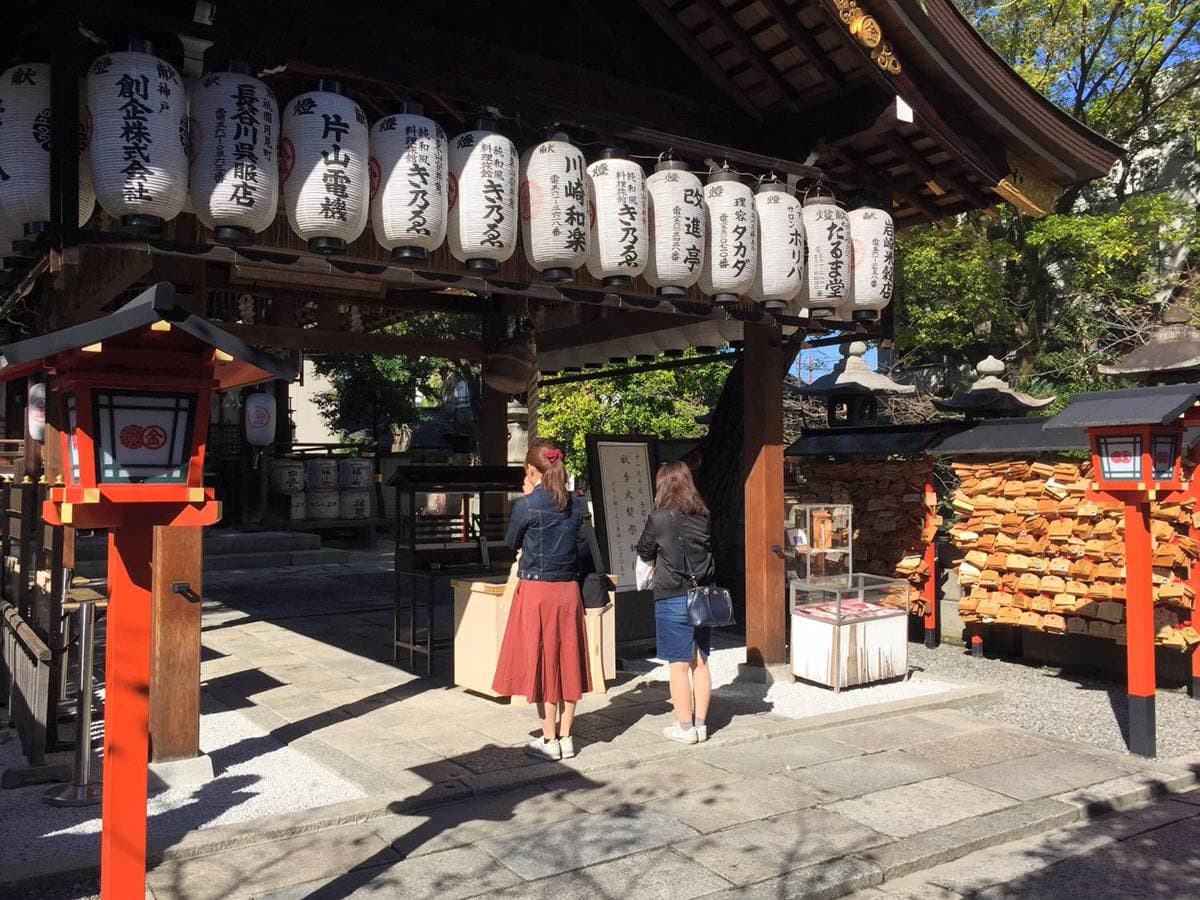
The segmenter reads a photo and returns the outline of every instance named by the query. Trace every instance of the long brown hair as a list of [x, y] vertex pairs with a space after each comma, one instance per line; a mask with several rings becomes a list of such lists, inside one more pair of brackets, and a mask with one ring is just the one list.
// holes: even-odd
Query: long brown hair
[[534, 467], [542, 476], [541, 486], [551, 498], [559, 511], [567, 510], [570, 500], [566, 485], [567, 474], [564, 463], [563, 453], [549, 440], [539, 439], [530, 443], [524, 464]]
[[709, 516], [709, 511], [696, 487], [689, 467], [682, 460], [666, 463], [659, 467], [656, 477], [655, 509], [675, 509], [684, 515]]

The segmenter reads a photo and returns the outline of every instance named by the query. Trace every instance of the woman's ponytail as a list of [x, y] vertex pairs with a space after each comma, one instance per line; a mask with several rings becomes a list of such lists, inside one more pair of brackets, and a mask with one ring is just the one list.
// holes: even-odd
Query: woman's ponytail
[[566, 485], [567, 477], [563, 452], [548, 440], [538, 439], [531, 443], [526, 456], [525, 463], [535, 468], [542, 476], [541, 486], [552, 500], [559, 511], [567, 510], [570, 500]]

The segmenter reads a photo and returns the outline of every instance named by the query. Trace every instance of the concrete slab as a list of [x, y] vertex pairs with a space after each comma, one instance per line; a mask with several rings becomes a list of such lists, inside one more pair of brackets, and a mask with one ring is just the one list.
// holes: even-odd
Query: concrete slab
[[399, 857], [386, 842], [360, 824], [296, 836], [264, 844], [251, 845], [215, 855], [169, 861], [157, 866], [148, 873], [148, 883], [158, 900], [223, 900], [254, 895], [256, 885], [263, 887], [295, 884], [320, 878], [330, 878], [364, 866], [379, 866], [398, 861]]
[[555, 786], [574, 804], [590, 812], [597, 812], [636, 803], [644, 803], [665, 798], [681, 796], [688, 792], [736, 779], [727, 772], [706, 764], [693, 755], [659, 762], [648, 763], [631, 768], [614, 769], [575, 777]]
[[887, 837], [845, 817], [826, 810], [810, 809], [753, 822], [674, 845], [677, 849], [735, 885], [744, 885], [782, 875], [876, 846], [887, 841]]
[[942, 777], [879, 791], [861, 797], [832, 804], [829, 809], [875, 830], [896, 837], [904, 837], [974, 816], [983, 815], [1014, 804], [1012, 798], [952, 778]]
[[1049, 829], [1065, 825], [1073, 821], [1077, 813], [1074, 809], [1052, 800], [1037, 800], [986, 815], [966, 819], [900, 839], [863, 853], [862, 858], [880, 867], [886, 879], [893, 879], [956, 859], [974, 851], [992, 847]]
[[1056, 750], [1037, 754], [1033, 756], [962, 772], [957, 777], [963, 781], [995, 791], [1018, 800], [1029, 800], [1053, 795], [1124, 776], [1125, 772], [1116, 766], [1087, 755]]
[[302, 900], [320, 897], [337, 898], [356, 898], [402, 897], [406, 900], [459, 900], [493, 890], [520, 883], [520, 878], [486, 854], [471, 846], [404, 860], [383, 868], [376, 867], [349, 872], [335, 878], [315, 881], [262, 895], [262, 900]]
[[708, 763], [740, 776], [766, 775], [823, 763], [860, 754], [860, 750], [834, 740], [825, 733], [785, 735], [755, 742], [753, 752], [748, 752], [742, 747], [700, 747], [699, 757]]
[[1177, 796], [1177, 792], [1186, 791], [1197, 783], [1195, 772], [1149, 769], [1140, 772], [1056, 795], [1055, 799], [1079, 808], [1086, 818], [1095, 818], [1115, 812], [1131, 809], [1148, 801]]
[[964, 714], [959, 714], [963, 718], [935, 717], [931, 711], [879, 718], [823, 731], [822, 735], [868, 753], [909, 747], [928, 741], [937, 740], [987, 727], [986, 723]]
[[559, 874], [642, 851], [653, 849], [694, 837], [696, 832], [664, 814], [641, 807], [631, 807], [571, 818], [480, 842], [475, 845], [523, 877], [530, 880]]
[[848, 857], [807, 867], [764, 881], [714, 894], [714, 898], [737, 898], [741, 900], [785, 900], [790, 897], [805, 900], [829, 900], [843, 896], [849, 892], [880, 882], [881, 876], [878, 869], [870, 864], [854, 857]]
[[908, 752], [915, 756], [940, 762], [947, 766], [949, 772], [963, 771], [1013, 760], [1056, 749], [1055, 744], [1032, 733], [1001, 728], [987, 728], [920, 743], [909, 748]]
[[851, 757], [787, 772], [788, 777], [802, 783], [817, 794], [823, 803], [855, 797], [881, 790], [946, 775], [952, 767], [947, 761], [924, 758], [909, 751], [892, 750], [876, 754]]
[[820, 799], [816, 791], [782, 774], [754, 777], [723, 784], [717, 784], [676, 797], [651, 803], [649, 807], [662, 811], [701, 833], [705, 834], [783, 813], [816, 806]]
[[625, 900], [684, 900], [707, 895], [728, 886], [727, 882], [685, 856], [669, 848], [640, 853], [529, 883], [524, 883], [483, 896], [497, 900], [594, 900], [599, 897]]
[[559, 792], [536, 786], [521, 788], [491, 796], [478, 797], [412, 813], [390, 814], [371, 821], [369, 826], [402, 857], [407, 858], [464, 846], [480, 841], [578, 816], [581, 810], [572, 804]]

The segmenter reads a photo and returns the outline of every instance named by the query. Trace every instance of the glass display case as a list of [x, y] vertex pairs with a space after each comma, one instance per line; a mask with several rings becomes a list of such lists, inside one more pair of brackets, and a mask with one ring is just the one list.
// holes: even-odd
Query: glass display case
[[792, 625], [791, 658], [793, 674], [798, 678], [824, 685], [835, 690], [904, 676], [907, 672], [907, 609], [884, 605], [884, 600], [897, 592], [907, 592], [908, 586], [905, 580], [860, 573], [825, 575], [809, 581], [793, 580], [789, 586]]
[[793, 503], [787, 511], [785, 534], [785, 555], [788, 560], [789, 579], [790, 583], [817, 584], [830, 579], [839, 583], [851, 574], [853, 550], [853, 507], [848, 504], [815, 504]]

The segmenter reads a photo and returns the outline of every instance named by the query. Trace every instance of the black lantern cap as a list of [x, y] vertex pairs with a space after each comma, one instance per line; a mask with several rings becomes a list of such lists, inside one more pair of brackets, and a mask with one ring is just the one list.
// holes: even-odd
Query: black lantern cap
[[1165, 425], [1173, 423], [1200, 398], [1200, 384], [1177, 385], [1073, 394], [1069, 407], [1045, 423], [1046, 430], [1087, 427], [1113, 427], [1147, 425]]
[[277, 378], [292, 380], [297, 376], [297, 368], [292, 363], [251, 347], [239, 338], [180, 305], [177, 300], [175, 286], [168, 282], [158, 282], [109, 315], [44, 335], [0, 347], [3, 366], [0, 370], [0, 381], [32, 372], [30, 364], [39, 363], [53, 356], [97, 344], [162, 321], [203, 343], [227, 354], [232, 361], [217, 364], [220, 387], [226, 389]]

